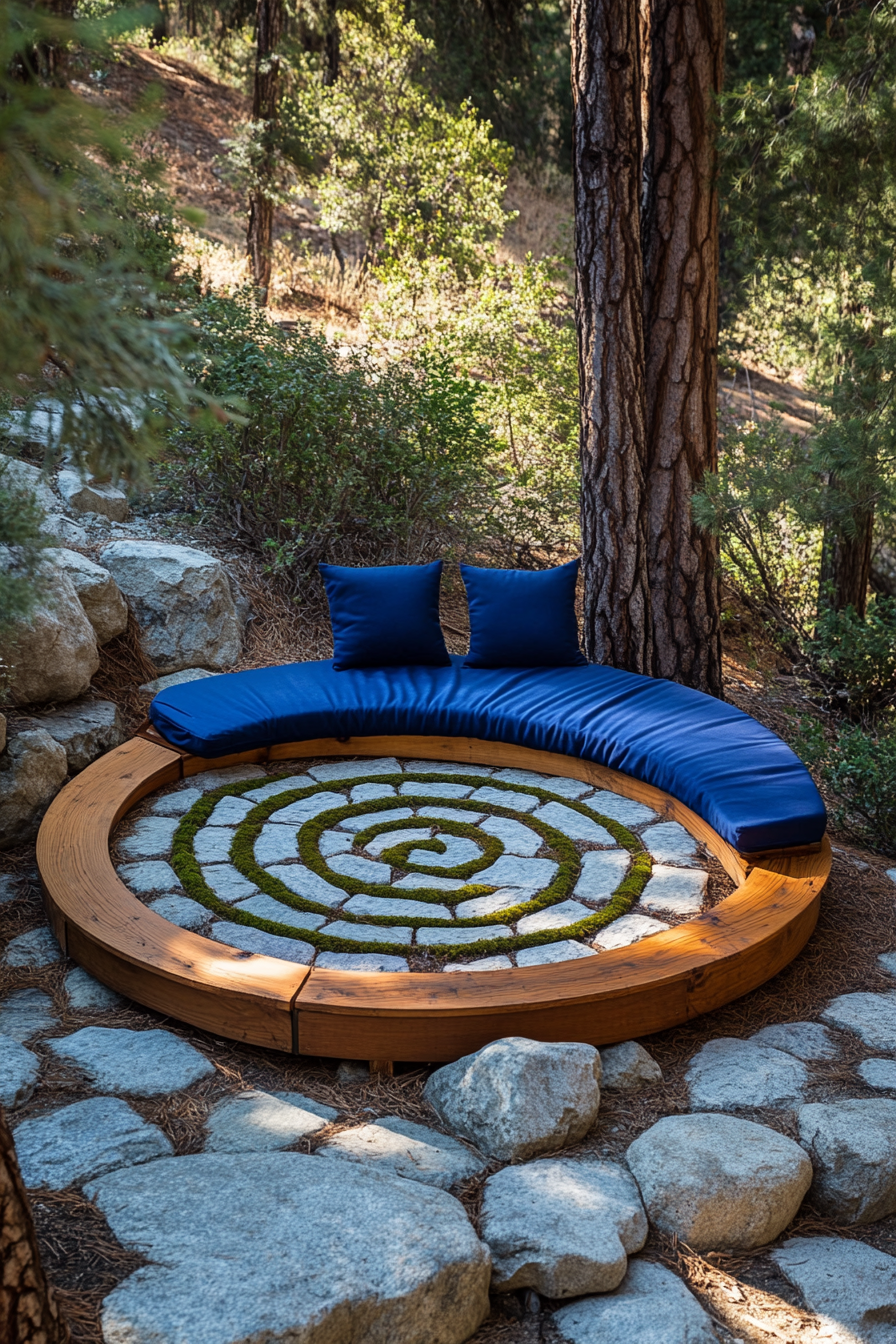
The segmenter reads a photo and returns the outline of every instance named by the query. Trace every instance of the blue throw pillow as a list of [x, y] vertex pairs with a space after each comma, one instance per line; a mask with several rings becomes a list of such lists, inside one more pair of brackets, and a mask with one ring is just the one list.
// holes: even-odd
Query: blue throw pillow
[[587, 663], [579, 648], [575, 603], [575, 591], [579, 565], [577, 561], [545, 571], [509, 570], [460, 566], [468, 597], [471, 636], [469, 652], [463, 664], [465, 668], [576, 666]]
[[392, 566], [357, 568], [320, 564], [330, 610], [334, 647], [333, 669], [339, 671], [355, 668], [413, 665], [445, 666], [450, 662], [439, 621], [439, 596], [442, 561], [423, 566]]

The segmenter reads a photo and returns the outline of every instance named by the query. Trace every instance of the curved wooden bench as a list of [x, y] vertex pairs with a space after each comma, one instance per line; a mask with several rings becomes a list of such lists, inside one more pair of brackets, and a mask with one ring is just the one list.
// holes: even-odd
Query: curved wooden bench
[[[603, 1045], [663, 1030], [731, 1001], [772, 977], [798, 955], [816, 924], [821, 892], [831, 868], [828, 840], [814, 853], [782, 852], [745, 861], [701, 818], [661, 790], [586, 761], [509, 745], [466, 738], [382, 737], [292, 743], [208, 761], [138, 737], [102, 757], [66, 786], [49, 808], [38, 836], [37, 859], [53, 929], [65, 952], [109, 986], [152, 1009], [225, 1037], [295, 1053], [367, 1060], [446, 1061], [507, 1035]], [[469, 974], [358, 973], [309, 969], [269, 957], [239, 951], [174, 926], [144, 906], [117, 876], [108, 849], [115, 824], [145, 795], [178, 779], [227, 765], [313, 757], [394, 755], [522, 768], [572, 777], [632, 798], [681, 823], [718, 858], [738, 889], [711, 911], [632, 946], [564, 963]]]

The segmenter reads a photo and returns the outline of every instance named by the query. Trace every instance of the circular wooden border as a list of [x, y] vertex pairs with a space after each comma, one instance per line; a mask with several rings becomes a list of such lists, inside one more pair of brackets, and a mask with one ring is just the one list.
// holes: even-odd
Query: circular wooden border
[[[301, 1054], [382, 1061], [447, 1061], [476, 1050], [495, 1038], [517, 1035], [544, 1040], [577, 1040], [599, 1046], [660, 1031], [723, 1005], [771, 978], [799, 953], [814, 928], [831, 860], [827, 839], [816, 852], [742, 857], [690, 809], [656, 788], [586, 761], [497, 742], [408, 736], [290, 743], [212, 761], [190, 756], [157, 742], [135, 738], [96, 761], [66, 786], [49, 808], [38, 835], [37, 860], [52, 926], [64, 951], [106, 984], [147, 1007], [227, 1038]], [[647, 803], [664, 817], [678, 820], [720, 860], [738, 889], [709, 912], [632, 946], [562, 963], [471, 974], [414, 973], [363, 974], [312, 969], [231, 948], [172, 925], [143, 905], [117, 876], [108, 848], [115, 824], [145, 795], [179, 779], [223, 766], [300, 758], [387, 755], [516, 767], [572, 777]]]

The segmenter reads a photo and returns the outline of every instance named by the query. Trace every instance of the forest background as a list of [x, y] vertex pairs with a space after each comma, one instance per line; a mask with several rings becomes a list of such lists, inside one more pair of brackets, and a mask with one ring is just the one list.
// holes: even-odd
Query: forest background
[[[136, 11], [109, 0], [26, 5], [0, 0], [0, 292], [0, 411], [26, 418], [56, 404], [60, 423], [52, 450], [107, 476], [151, 485], [184, 519], [223, 525], [266, 562], [269, 580], [298, 604], [317, 602], [316, 562], [391, 563], [476, 555], [484, 562], [534, 567], [563, 561], [579, 546], [579, 395], [574, 306], [569, 8], [562, 0], [226, 0], [175, 0]], [[697, 523], [719, 536], [729, 623], [745, 613], [795, 667], [817, 711], [793, 722], [791, 739], [842, 804], [843, 818], [876, 844], [896, 849], [896, 539], [894, 535], [896, 164], [896, 4], [839, 0], [796, 7], [773, 0], [729, 0], [724, 92], [717, 107], [722, 218], [720, 367], [728, 381], [745, 367], [800, 386], [811, 406], [810, 423], [797, 434], [774, 398], [759, 412], [722, 411], [718, 471], [706, 475], [692, 503]], [[245, 203], [247, 239], [226, 247], [166, 189], [153, 137], [161, 111], [151, 89], [128, 117], [102, 99], [103, 87], [134, 47], [190, 62], [252, 101], [223, 142], [219, 173]], [[36, 513], [0, 472], [0, 606], [7, 620], [26, 614], [39, 589], [43, 543]]]

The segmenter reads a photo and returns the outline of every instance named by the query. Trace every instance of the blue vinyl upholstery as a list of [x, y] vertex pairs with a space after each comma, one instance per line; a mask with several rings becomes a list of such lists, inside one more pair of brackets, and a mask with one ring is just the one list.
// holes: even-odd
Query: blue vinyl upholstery
[[331, 661], [306, 662], [229, 674], [175, 686], [158, 694], [150, 707], [151, 722], [170, 743], [207, 758], [281, 743], [327, 737], [347, 738], [386, 735], [471, 737], [564, 754], [592, 761], [661, 788], [687, 805], [742, 853], [816, 843], [825, 834], [825, 806], [807, 770], [784, 741], [737, 708], [682, 686], [597, 665], [537, 668], [464, 669], [458, 656], [446, 667], [412, 666], [334, 671]]

